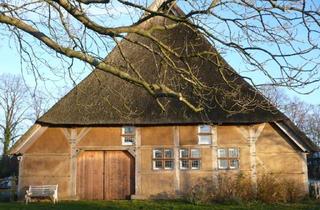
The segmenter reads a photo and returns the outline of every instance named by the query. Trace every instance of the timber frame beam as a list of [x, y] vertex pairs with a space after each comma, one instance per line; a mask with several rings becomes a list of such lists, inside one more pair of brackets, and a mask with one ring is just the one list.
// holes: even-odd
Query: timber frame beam
[[237, 128], [244, 138], [247, 139], [249, 145], [250, 157], [250, 163], [251, 179], [253, 190], [253, 191], [256, 195], [257, 191], [257, 166], [256, 161], [257, 163], [256, 150], [256, 142], [261, 134], [266, 124], [267, 123], [262, 123], [262, 124], [247, 126], [241, 126], [237, 127]]
[[71, 128], [69, 129], [65, 128], [61, 128], [62, 131], [64, 135], [68, 141], [70, 145], [71, 150], [70, 155], [70, 171], [69, 190], [69, 195], [71, 199], [77, 199], [76, 195], [77, 195], [76, 183], [77, 171], [77, 161], [78, 151], [76, 147], [77, 145], [83, 138], [91, 129], [92, 128], [82, 128], [79, 133], [76, 128]]

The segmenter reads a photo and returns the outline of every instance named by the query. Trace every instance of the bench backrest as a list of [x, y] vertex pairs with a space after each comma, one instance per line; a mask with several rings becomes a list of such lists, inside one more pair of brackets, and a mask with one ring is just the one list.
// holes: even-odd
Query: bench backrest
[[58, 185], [42, 185], [36, 186], [30, 185], [29, 188], [29, 192], [34, 196], [44, 196], [55, 195], [53, 194], [57, 193]]

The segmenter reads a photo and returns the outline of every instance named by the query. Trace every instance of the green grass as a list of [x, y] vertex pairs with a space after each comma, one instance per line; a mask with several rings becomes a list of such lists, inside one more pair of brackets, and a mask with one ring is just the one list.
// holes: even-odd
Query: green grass
[[104, 210], [108, 209], [117, 210], [154, 210], [152, 209], [161, 210], [210, 210], [208, 209], [217, 210], [320, 210], [320, 202], [312, 201], [294, 204], [264, 204], [258, 203], [236, 204], [223, 204], [201, 205], [193, 205], [185, 202], [179, 201], [77, 201], [71, 202], [61, 202], [55, 205], [51, 203], [47, 202], [33, 203], [26, 205], [23, 203], [16, 202], [10, 203], [0, 203], [0, 210]]

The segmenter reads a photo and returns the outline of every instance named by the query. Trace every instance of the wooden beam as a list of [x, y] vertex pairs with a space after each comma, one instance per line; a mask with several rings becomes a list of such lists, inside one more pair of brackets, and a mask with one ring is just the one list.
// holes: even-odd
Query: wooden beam
[[24, 153], [28, 150], [39, 137], [48, 129], [48, 127], [43, 126], [39, 127], [39, 128], [35, 130], [35, 132], [30, 135], [22, 145], [18, 148], [17, 147], [17, 151], [18, 151], [23, 154]]
[[217, 156], [218, 144], [218, 126], [212, 126], [212, 143], [211, 147], [212, 163], [212, 171], [213, 169], [212, 177], [213, 181], [217, 183], [218, 179], [218, 160]]
[[300, 157], [301, 156], [303, 161], [302, 162], [302, 169], [304, 176], [303, 180], [305, 191], [307, 194], [309, 191], [309, 183], [308, 174], [307, 159], [307, 153], [300, 153]]
[[77, 169], [77, 150], [76, 146], [77, 142], [77, 132], [76, 128], [71, 128], [68, 133], [70, 134], [68, 140], [71, 148], [70, 157], [70, 176], [69, 187], [69, 191], [70, 199], [77, 199], [76, 194], [76, 187]]
[[180, 191], [180, 178], [179, 161], [179, 153], [180, 139], [179, 126], [174, 126], [173, 128], [173, 132], [174, 150], [174, 175], [174, 187], [176, 194], [182, 193]]
[[257, 191], [257, 166], [256, 161], [257, 163], [256, 150], [256, 142], [259, 137], [261, 134], [265, 126], [265, 123], [261, 123], [263, 124], [252, 126], [248, 126], [248, 134], [249, 134], [248, 138], [250, 155], [250, 160], [251, 178], [253, 189], [253, 191], [256, 195]]
[[76, 144], [78, 144], [88, 133], [91, 129], [90, 127], [84, 127], [86, 128], [82, 128], [78, 135], [77, 134]]
[[[139, 199], [141, 195], [141, 128], [136, 127], [135, 130], [135, 195], [132, 195], [132, 199]], [[123, 146], [122, 147], [123, 149]]]

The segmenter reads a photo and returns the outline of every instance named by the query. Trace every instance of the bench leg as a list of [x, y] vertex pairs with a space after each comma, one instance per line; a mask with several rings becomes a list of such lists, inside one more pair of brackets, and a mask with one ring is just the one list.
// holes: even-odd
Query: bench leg
[[25, 202], [27, 205], [30, 201], [31, 203], [31, 198], [29, 196], [25, 196]]

